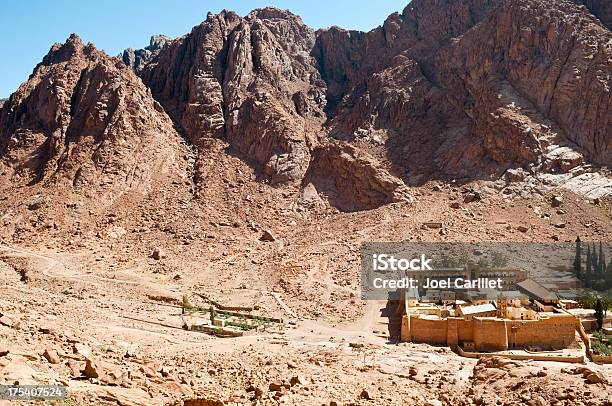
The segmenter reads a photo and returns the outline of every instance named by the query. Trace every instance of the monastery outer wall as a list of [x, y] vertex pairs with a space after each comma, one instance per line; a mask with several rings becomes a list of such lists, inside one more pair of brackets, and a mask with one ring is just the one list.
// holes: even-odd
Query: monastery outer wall
[[523, 320], [509, 321], [508, 335], [509, 345], [519, 347], [534, 346], [532, 347], [564, 348], [575, 341], [576, 319], [570, 315], [560, 315], [538, 320]]
[[437, 345], [447, 345], [448, 325], [448, 319], [434, 319], [422, 318], [412, 315], [410, 317], [410, 334], [413, 342], [420, 343], [427, 343]]
[[400, 340], [403, 342], [412, 342], [411, 330], [410, 319], [410, 315], [404, 314], [402, 317], [400, 333]]
[[459, 343], [468, 342], [474, 342], [474, 324], [472, 320], [466, 320], [460, 317], [457, 322], [458, 340]]
[[453, 317], [441, 319], [422, 318], [418, 315], [404, 315], [402, 320], [401, 335], [401, 340], [419, 343], [427, 343], [435, 345], [447, 345], [451, 347], [455, 347], [466, 342], [473, 342], [475, 350], [482, 351], [502, 351], [510, 348], [533, 347], [540, 347], [544, 349], [552, 349], [565, 348], [575, 341], [576, 319], [570, 315], [560, 315], [538, 320], [512, 320], [489, 318], [475, 318], [471, 320]]
[[502, 351], [508, 349], [508, 340], [506, 328], [506, 320], [499, 319], [475, 318], [472, 320], [474, 340], [473, 340], [475, 349], [481, 351]]

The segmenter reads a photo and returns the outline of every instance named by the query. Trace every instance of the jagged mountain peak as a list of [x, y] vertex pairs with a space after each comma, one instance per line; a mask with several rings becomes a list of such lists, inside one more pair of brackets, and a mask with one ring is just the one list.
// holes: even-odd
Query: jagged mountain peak
[[[43, 59], [42, 64], [45, 65], [49, 65], [66, 61], [78, 55], [83, 55], [85, 51], [86, 46], [78, 35], [73, 33], [68, 37], [64, 43], [55, 43], [51, 48], [48, 53]], [[94, 44], [88, 44], [88, 54], [95, 50]]]
[[180, 150], [179, 143], [180, 138], [173, 128], [170, 120], [133, 71], [116, 58], [110, 57], [90, 44], [84, 44], [74, 33], [65, 43], [54, 45], [30, 77], [11, 97], [1, 110], [0, 121], [0, 153], [2, 163], [11, 171], [14, 184], [71, 186], [88, 194], [96, 190], [112, 199], [130, 188], [146, 188], [153, 174], [152, 168], [161, 168]]
[[271, 20], [275, 19], [288, 20], [302, 25], [304, 24], [301, 18], [297, 15], [293, 13], [289, 10], [272, 7], [265, 7], [263, 8], [255, 9], [248, 14], [246, 18], [251, 19], [257, 18], [258, 19], [266, 19]]

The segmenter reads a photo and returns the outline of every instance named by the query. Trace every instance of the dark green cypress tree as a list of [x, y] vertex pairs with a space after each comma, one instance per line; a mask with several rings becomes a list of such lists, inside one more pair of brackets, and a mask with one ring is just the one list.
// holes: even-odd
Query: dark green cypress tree
[[604, 255], [602, 242], [600, 240], [599, 246], [598, 267], [597, 269], [598, 273], [598, 278], [599, 278], [603, 279], [605, 270], [605, 257]]
[[606, 269], [605, 282], [605, 290], [612, 289], [612, 261], [611, 259]]
[[605, 290], [606, 284], [606, 278], [607, 274], [606, 269], [607, 271], [606, 265], [605, 252], [602, 251], [600, 255], [601, 278], [602, 284], [602, 289]]
[[582, 272], [582, 254], [581, 241], [579, 237], [578, 236], [576, 240], [575, 257], [573, 265], [574, 271], [574, 272], [578, 280], [582, 280], [583, 277]]
[[592, 276], [592, 258], [591, 249], [589, 245], [587, 245], [586, 262], [586, 268], [583, 281], [584, 280], [586, 286], [590, 288], [590, 283]]
[[595, 317], [597, 325], [597, 330], [601, 330], [603, 326], [604, 316], [604, 310], [603, 305], [600, 299], [598, 298], [595, 303], [594, 309], [595, 311]]

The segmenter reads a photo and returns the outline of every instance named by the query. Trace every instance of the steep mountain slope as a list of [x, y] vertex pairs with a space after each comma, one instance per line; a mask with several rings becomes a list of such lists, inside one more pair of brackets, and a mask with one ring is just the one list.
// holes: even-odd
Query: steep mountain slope
[[[490, 172], [499, 173], [508, 167], [522, 166], [545, 170], [567, 171], [581, 163], [583, 152], [594, 164], [607, 165], [612, 162], [609, 84], [612, 68], [610, 63], [612, 34], [583, 7], [566, 0], [543, 2], [535, 0], [454, 2], [422, 0], [412, 2], [402, 13], [390, 16], [383, 26], [366, 34], [332, 28], [319, 34], [315, 51], [330, 93], [327, 98], [338, 103], [332, 110], [330, 125], [333, 136], [375, 146], [395, 164], [397, 171], [414, 174], [425, 170], [434, 175], [478, 177]], [[570, 149], [565, 158], [553, 152], [561, 147]]]
[[136, 75], [119, 60], [109, 57], [90, 44], [85, 45], [73, 34], [64, 44], [55, 44], [30, 77], [10, 98], [1, 110], [0, 123], [0, 157], [13, 186], [41, 184], [80, 190], [89, 195], [100, 193], [112, 199], [131, 189], [147, 190], [153, 177], [159, 173], [179, 171], [175, 168], [176, 159], [181, 150], [180, 138], [173, 128], [170, 120]]
[[[571, 2], [558, 0], [551, 4], [535, 1], [506, 2], [498, 7], [487, 20], [438, 55], [434, 64], [438, 67], [436, 79], [466, 114], [474, 116], [475, 132], [485, 140], [485, 149], [496, 161], [506, 163], [536, 163], [539, 158], [546, 158], [547, 148], [552, 136], [560, 142], [575, 146], [586, 154], [592, 162], [604, 165], [612, 163], [612, 100], [610, 96], [610, 82], [612, 47], [612, 33], [604, 27], [584, 9]], [[558, 170], [569, 169], [561, 166], [553, 168]], [[507, 142], [518, 144], [516, 148]]]
[[216, 16], [210, 14], [205, 22], [194, 28], [192, 32], [164, 47], [142, 71], [141, 76], [156, 97], [194, 143], [209, 137], [224, 137], [237, 152], [263, 170], [273, 183], [299, 180], [304, 175], [310, 158], [309, 146], [316, 135], [314, 126], [323, 118], [324, 94], [322, 82], [309, 54], [315, 42], [315, 33], [303, 24], [299, 18], [287, 12], [268, 8], [255, 11], [243, 18], [231, 12], [223, 12]]

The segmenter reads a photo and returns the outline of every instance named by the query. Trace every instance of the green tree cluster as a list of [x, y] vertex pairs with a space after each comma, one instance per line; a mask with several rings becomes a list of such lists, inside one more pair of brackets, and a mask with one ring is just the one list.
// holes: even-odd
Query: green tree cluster
[[598, 246], [593, 242], [590, 244], [586, 242], [586, 253], [584, 253], [583, 243], [578, 237], [576, 241], [575, 256], [572, 266], [576, 277], [582, 282], [585, 287], [600, 291], [606, 291], [612, 288], [612, 260], [606, 263], [606, 254], [603, 243], [599, 242]]

